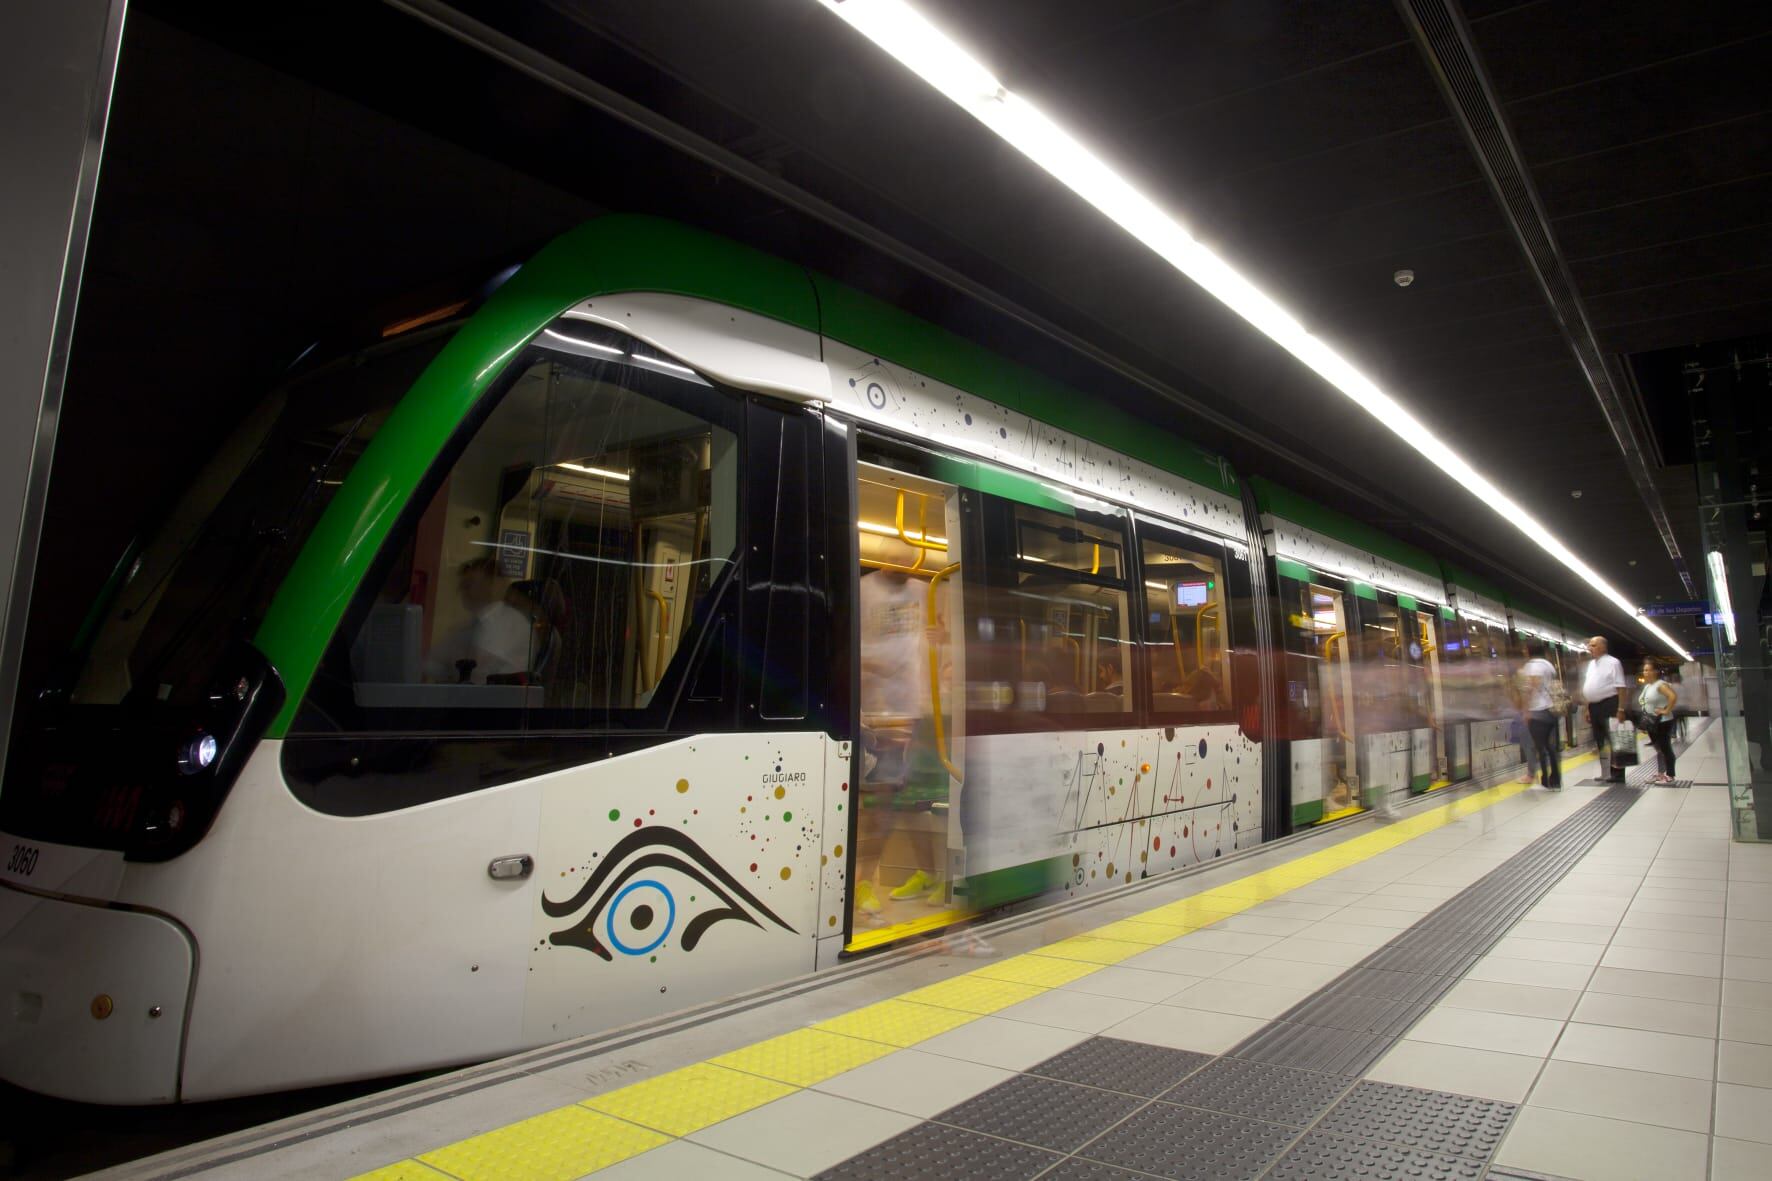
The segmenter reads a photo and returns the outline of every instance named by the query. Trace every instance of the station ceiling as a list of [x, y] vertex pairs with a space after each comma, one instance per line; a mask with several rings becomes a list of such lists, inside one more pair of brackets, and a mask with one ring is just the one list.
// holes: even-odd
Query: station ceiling
[[[1638, 603], [1690, 598], [1563, 328], [1399, 5], [1387, 0], [1300, 4], [1282, 0], [919, 0], [919, 7], [1020, 92], [1066, 123], [1371, 373]], [[729, 144], [1194, 398], [1259, 428], [1291, 454], [1238, 457], [1436, 550], [1517, 572], [1617, 629], [1627, 626], [1589, 590], [1326, 386], [811, 0], [657, 5], [635, 0], [559, 0], [552, 7], [723, 109], [746, 129]], [[1772, 6], [1731, 3], [1462, 0], [1470, 37], [1533, 185], [1687, 564], [1699, 571], [1695, 486], [1690, 466], [1660, 464], [1660, 440], [1630, 387], [1628, 356], [1762, 331], [1772, 319], [1772, 74]], [[1146, 410], [1191, 433], [1187, 414], [1153, 400]], [[1392, 281], [1403, 267], [1416, 275], [1406, 290]]]
[[[309, 344], [332, 312], [447, 275], [511, 261], [598, 209], [642, 209], [685, 218], [829, 272], [1228, 453], [1243, 471], [1264, 473], [1624, 640], [1645, 638], [1604, 601], [1338, 394], [810, 0], [404, 0], [259, 7], [139, 0], [126, 33], [56, 471], [166, 472], [225, 433], [247, 390]], [[1043, 103], [1382, 382], [1635, 601], [1688, 598], [1559, 322], [1405, 20], [1391, 0], [991, 0], [916, 0], [1020, 92]], [[1726, 3], [1462, 0], [1470, 37], [1488, 73], [1690, 565], [1700, 568], [1692, 468], [1677, 463], [1679, 415], [1640, 413], [1626, 358], [1704, 343], [1764, 330], [1772, 317], [1772, 104], [1762, 63], [1772, 39], [1772, 6]], [[52, 481], [50, 563], [96, 579], [132, 520], [93, 484]], [[119, 420], [79, 412], [103, 402], [126, 413], [129, 430], [83, 426]], [[192, 410], [174, 422], [153, 409], [173, 397]]]

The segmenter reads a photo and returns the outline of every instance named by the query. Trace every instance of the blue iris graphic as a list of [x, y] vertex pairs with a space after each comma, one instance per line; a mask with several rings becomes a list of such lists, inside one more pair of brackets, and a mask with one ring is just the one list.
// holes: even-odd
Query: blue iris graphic
[[[674, 925], [676, 909], [674, 899], [670, 892], [655, 880], [645, 879], [632, 882], [616, 894], [609, 907], [606, 928], [610, 944], [618, 951], [627, 955], [644, 955], [659, 947], [669, 935]], [[622, 903], [630, 894], [643, 889], [654, 891], [662, 897], [665, 910], [664, 920], [658, 925], [657, 936], [643, 946], [630, 946], [616, 932], [616, 918], [623, 913]], [[654, 906], [642, 901], [627, 914], [627, 921], [635, 930], [645, 932], [659, 921]]]

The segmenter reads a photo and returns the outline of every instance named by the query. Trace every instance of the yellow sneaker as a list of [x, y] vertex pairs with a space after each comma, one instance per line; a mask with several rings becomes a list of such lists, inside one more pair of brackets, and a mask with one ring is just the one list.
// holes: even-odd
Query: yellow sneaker
[[928, 874], [919, 868], [903, 883], [890, 891], [889, 896], [894, 900], [905, 900], [915, 898], [927, 893], [933, 883]]
[[933, 879], [926, 901], [927, 905], [934, 906], [947, 906], [950, 900], [950, 891], [948, 879], [943, 875], [939, 875]]
[[877, 896], [872, 882], [865, 880], [859, 880], [856, 887], [856, 902], [859, 909], [871, 914], [878, 914], [883, 908]]

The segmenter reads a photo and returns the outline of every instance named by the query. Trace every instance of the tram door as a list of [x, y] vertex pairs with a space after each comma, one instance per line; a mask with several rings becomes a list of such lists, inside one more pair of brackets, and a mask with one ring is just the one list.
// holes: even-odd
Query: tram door
[[1284, 621], [1290, 724], [1291, 799], [1295, 824], [1304, 826], [1360, 808], [1360, 783], [1356, 762], [1356, 723], [1347, 611], [1342, 591], [1281, 574], [1279, 581], [1285, 606]]
[[860, 742], [851, 948], [873, 946], [953, 921], [953, 883], [964, 876], [964, 846], [958, 797], [964, 783], [965, 713], [960, 696], [965, 685], [960, 502], [954, 485], [864, 462], [858, 465]]
[[1420, 651], [1417, 672], [1426, 726], [1425, 737], [1414, 745], [1411, 788], [1416, 791], [1425, 791], [1448, 777], [1448, 762], [1444, 727], [1445, 705], [1440, 665], [1440, 631], [1437, 622], [1428, 609], [1415, 612], [1417, 639]]

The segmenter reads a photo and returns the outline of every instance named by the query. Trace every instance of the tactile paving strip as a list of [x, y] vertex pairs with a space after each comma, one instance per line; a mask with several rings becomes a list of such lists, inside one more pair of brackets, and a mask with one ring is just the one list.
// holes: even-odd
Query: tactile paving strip
[[1214, 1062], [1159, 1098], [1164, 1102], [1306, 1127], [1340, 1098], [1357, 1081], [1354, 1077], [1323, 1074], [1270, 1064], [1227, 1058]]
[[1094, 1037], [1034, 1067], [1027, 1073], [1149, 1098], [1159, 1095], [1213, 1060], [1211, 1055], [1104, 1037]]
[[1030, 1145], [1068, 1153], [1109, 1128], [1143, 1104], [1135, 1097], [1023, 1074], [990, 1089], [934, 1117], [939, 1122]]
[[1060, 1155], [1023, 1145], [1013, 1144], [956, 1128], [926, 1122], [817, 1175], [817, 1181], [927, 1181], [931, 1178], [964, 1177], [987, 1181], [1029, 1181], [1063, 1159]]
[[1040, 1181], [1150, 1181], [1150, 1175], [1131, 1171], [1071, 1156], [1050, 1171], [1041, 1175]]
[[[1642, 794], [1635, 786], [1614, 786], [1222, 1057], [1203, 1066], [1206, 1056], [1096, 1037], [942, 1114], [924, 1125], [821, 1175], [833, 1178], [1022, 1177], [1031, 1166], [1053, 1181], [1118, 1181], [1153, 1176], [1185, 1179], [1406, 1178], [1481, 1178], [1514, 1113], [1512, 1104], [1372, 1082], [1349, 1084], [1369, 1066], [1588, 851]], [[1131, 944], [1078, 937], [1021, 959], [1031, 964], [1052, 953], [1107, 964]], [[1023, 982], [1009, 961], [974, 974]], [[1153, 1086], [1166, 1076], [1180, 1081], [1152, 1102]]]
[[1077, 1152], [1077, 1156], [1181, 1181], [1254, 1181], [1277, 1159], [1297, 1134], [1295, 1128], [1155, 1102]]
[[1251, 1061], [1268, 1062], [1321, 1073], [1355, 1075], [1361, 1074], [1387, 1050], [1395, 1039], [1368, 1032], [1346, 1030], [1276, 1021], [1229, 1051], [1230, 1056]]
[[1423, 1149], [1435, 1153], [1449, 1153], [1487, 1160], [1497, 1149], [1516, 1110], [1516, 1105], [1501, 1101], [1365, 1080], [1352, 1089], [1316, 1126], [1316, 1130]]
[[1486, 1161], [1349, 1138], [1313, 1131], [1302, 1137], [1266, 1175], [1266, 1181], [1402, 1181], [1481, 1181], [1486, 1171]]

